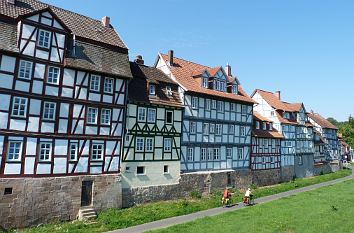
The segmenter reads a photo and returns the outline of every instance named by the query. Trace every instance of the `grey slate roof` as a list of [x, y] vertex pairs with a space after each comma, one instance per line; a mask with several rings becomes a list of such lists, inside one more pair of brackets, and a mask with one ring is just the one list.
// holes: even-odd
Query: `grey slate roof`
[[17, 40], [16, 42], [17, 36], [17, 29], [15, 25], [6, 23], [0, 21], [0, 50], [4, 50], [12, 52], [19, 52], [19, 50], [17, 46]]

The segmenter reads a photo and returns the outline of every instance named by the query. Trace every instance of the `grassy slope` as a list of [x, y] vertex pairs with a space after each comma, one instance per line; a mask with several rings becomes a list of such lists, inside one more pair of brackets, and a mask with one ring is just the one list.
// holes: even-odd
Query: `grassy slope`
[[259, 233], [278, 232], [294, 233], [323, 232], [339, 233], [346, 232], [353, 232], [354, 224], [352, 217], [354, 214], [354, 180], [323, 188], [314, 191], [303, 193], [276, 201], [225, 214], [214, 217], [201, 219], [193, 222], [176, 226], [164, 230], [154, 231], [157, 233], [169, 233], [182, 232], [186, 233], [191, 232], [195, 233], [220, 232], [255, 232]]
[[[221, 192], [217, 192], [208, 198], [189, 200], [182, 200], [153, 203], [126, 209], [112, 209], [100, 213], [96, 223], [88, 224], [79, 221], [63, 223], [51, 224], [46, 225], [36, 228], [26, 229], [25, 232], [36, 233], [45, 233], [49, 232], [53, 233], [66, 232], [74, 233], [87, 232], [92, 232], [92, 233], [124, 228], [171, 217], [183, 215], [220, 206], [220, 202]], [[352, 173], [350, 170], [341, 170], [340, 172], [304, 179], [298, 179], [293, 182], [286, 183], [264, 188], [260, 188], [254, 191], [255, 197], [260, 197], [274, 194], [326, 181], [346, 176]], [[242, 195], [238, 193], [233, 198], [233, 202], [240, 202], [242, 198]]]

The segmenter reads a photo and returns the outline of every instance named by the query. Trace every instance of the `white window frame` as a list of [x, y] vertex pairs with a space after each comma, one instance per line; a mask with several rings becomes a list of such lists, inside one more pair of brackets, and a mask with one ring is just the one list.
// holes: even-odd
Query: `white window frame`
[[[38, 35], [37, 46], [41, 48], [44, 48], [49, 49], [51, 45], [51, 40], [52, 32], [46, 30], [40, 29], [39, 30]], [[48, 39], [47, 43], [46, 40], [46, 39]], [[41, 40], [42, 39], [44, 40]]]
[[93, 74], [91, 74], [90, 77], [90, 91], [92, 91], [99, 92], [100, 90], [100, 86], [101, 76]]
[[20, 62], [18, 74], [18, 78], [23, 79], [30, 80], [32, 78], [33, 62], [32, 62], [25, 60], [20, 60]]
[[193, 121], [190, 121], [190, 134], [196, 134], [197, 130], [197, 122]]
[[110, 125], [111, 123], [111, 115], [112, 111], [111, 109], [107, 109], [103, 108], [101, 111], [101, 124], [104, 125]]
[[[104, 145], [100, 143], [93, 143], [91, 147], [91, 160], [94, 161], [102, 161], [104, 156]], [[101, 152], [102, 153], [97, 153], [97, 152]]]
[[219, 112], [223, 112], [224, 110], [224, 102], [222, 101], [217, 101], [217, 111]]
[[213, 148], [213, 160], [216, 161], [220, 160], [220, 148]]
[[241, 105], [241, 113], [242, 115], [246, 115], [247, 113], [247, 109], [248, 109], [247, 105]]
[[267, 130], [267, 126], [266, 122], [262, 122], [262, 128], [263, 130]]
[[209, 123], [203, 123], [203, 134], [205, 135], [209, 135]]
[[258, 121], [256, 121], [256, 129], [260, 129], [260, 122]]
[[201, 156], [200, 154], [201, 161], [206, 161], [207, 159], [207, 148], [201, 148]]
[[227, 147], [229, 148], [226, 148], [226, 158], [228, 159], [232, 159], [232, 155], [233, 149], [231, 147]]
[[78, 159], [78, 142], [71, 142], [69, 146], [69, 161], [77, 161]]
[[[55, 120], [56, 112], [56, 103], [54, 102], [44, 102], [43, 105], [43, 116], [42, 116], [44, 120]], [[53, 108], [51, 107], [54, 106]], [[53, 111], [52, 113], [50, 112]]]
[[229, 124], [228, 129], [228, 134], [232, 134], [231, 135], [235, 134], [235, 126], [233, 124]]
[[114, 83], [114, 79], [113, 78], [105, 77], [104, 82], [104, 92], [110, 94], [114, 93], [113, 92]]
[[191, 101], [191, 105], [192, 109], [198, 109], [198, 97], [192, 97]]
[[[20, 97], [14, 96], [16, 97], [13, 97], [12, 109], [11, 114], [12, 116], [25, 118], [27, 115], [28, 99], [26, 98]], [[17, 114], [15, 113], [16, 111], [17, 113]], [[23, 114], [20, 113], [23, 112]], [[24, 104], [23, 102], [24, 100]]]
[[164, 138], [164, 152], [171, 152], [172, 150], [172, 138]]
[[194, 148], [190, 147], [188, 147], [187, 150], [187, 161], [194, 161]]
[[49, 66], [48, 68], [48, 72], [46, 82], [50, 84], [58, 85], [59, 84], [60, 74], [60, 68], [58, 67], [53, 66]]
[[212, 161], [213, 160], [214, 152], [213, 148], [208, 148], [207, 153], [207, 159], [208, 161]]
[[209, 84], [209, 81], [207, 77], [203, 77], [203, 86], [204, 88], [208, 88], [209, 87], [208, 82]]
[[240, 136], [242, 137], [246, 136], [246, 130], [245, 126], [240, 126]]
[[[49, 162], [51, 161], [52, 153], [52, 142], [40, 142], [39, 149], [39, 162]], [[45, 148], [42, 148], [42, 146], [45, 146]], [[49, 144], [49, 148], [47, 147]]]
[[238, 88], [237, 84], [233, 84], [232, 87], [232, 93], [234, 94], [238, 94]]
[[[98, 110], [98, 108], [88, 107], [87, 114], [87, 123], [90, 124], [97, 124]], [[93, 112], [94, 114], [94, 115], [92, 114]], [[91, 120], [95, 119], [94, 120], [94, 121]]]
[[138, 122], [146, 122], [146, 116], [147, 118], [146, 112], [147, 114], [147, 109], [143, 107], [138, 107], [137, 113], [138, 111], [138, 117], [137, 115], [138, 119]]
[[233, 111], [235, 111], [235, 103], [230, 103], [230, 109], [231, 113]]
[[210, 111], [211, 109], [211, 100], [210, 99], [206, 99], [205, 102], [206, 103], [205, 110], [206, 110]]
[[218, 109], [217, 108], [217, 101], [216, 100], [212, 100], [211, 108], [214, 110]]
[[154, 138], [152, 137], [147, 137], [145, 140], [145, 152], [153, 152], [154, 150]]
[[171, 97], [173, 94], [171, 86], [166, 86], [166, 90], [167, 96]]
[[[166, 113], [166, 124], [173, 124], [174, 120], [174, 112], [171, 110], [167, 110]], [[169, 112], [170, 114], [171, 112], [171, 121], [168, 121], [168, 117], [167, 117]]]
[[216, 124], [215, 127], [215, 134], [218, 135], [222, 135], [222, 124]]
[[144, 152], [145, 144], [145, 138], [143, 137], [136, 137], [135, 146], [136, 153], [137, 152]]
[[242, 148], [238, 148], [237, 150], [238, 160], [244, 160], [244, 149]]
[[[8, 141], [8, 146], [6, 160], [8, 162], [16, 162], [21, 161], [22, 155], [22, 141], [10, 140], [12, 141]], [[10, 150], [13, 150], [12, 154], [11, 152], [10, 154]], [[13, 147], [15, 146], [16, 144], [16, 147]], [[11, 154], [11, 159], [10, 157]], [[14, 146], [12, 146], [13, 144]]]
[[154, 84], [150, 84], [149, 87], [149, 95], [154, 95], [152, 96], [156, 95], [156, 86]]
[[[146, 174], [146, 170], [145, 166], [137, 166], [136, 171], [136, 175], [144, 176]], [[143, 168], [143, 172], [142, 173], [138, 173], [138, 168]]]
[[147, 122], [151, 123], [155, 123], [156, 121], [156, 109], [152, 108], [148, 108], [147, 113]]
[[209, 132], [210, 134], [214, 134], [215, 132], [215, 124], [214, 123], [210, 123], [209, 126]]

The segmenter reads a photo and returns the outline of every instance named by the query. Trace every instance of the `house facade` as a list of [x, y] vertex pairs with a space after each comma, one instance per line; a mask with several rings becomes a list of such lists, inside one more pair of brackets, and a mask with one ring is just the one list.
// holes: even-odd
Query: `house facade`
[[179, 94], [184, 106], [181, 149], [181, 172], [205, 171], [245, 169], [249, 169], [250, 165], [250, 155], [252, 120], [252, 111], [253, 101], [243, 90], [237, 78], [231, 75], [231, 66], [213, 68], [182, 59], [173, 56], [173, 51], [170, 51], [168, 55], [159, 54], [156, 61], [155, 66], [179, 84]]
[[315, 164], [318, 163], [322, 163], [326, 162], [325, 149], [324, 151], [325, 145], [325, 141], [324, 139], [318, 131], [314, 130], [314, 138], [315, 152], [314, 156]]
[[178, 85], [160, 70], [156, 68], [145, 66], [141, 57], [137, 57], [135, 61], [130, 64], [133, 76], [133, 80], [129, 84], [129, 89], [128, 107], [126, 125], [126, 131], [122, 161], [122, 166], [123, 188], [133, 188], [151, 186], [178, 184], [180, 176], [181, 137], [182, 131], [182, 118], [183, 110], [178, 91]]
[[[106, 197], [105, 193], [108, 189], [117, 190], [120, 184], [114, 182], [102, 188], [98, 182], [118, 179], [123, 136], [127, 89], [127, 83], [131, 78], [128, 56], [128, 49], [110, 24], [108, 17], [103, 18], [102, 22], [34, 0], [1, 0], [0, 17], [0, 96], [0, 176], [2, 180], [13, 178], [18, 178], [17, 182], [33, 183], [34, 191], [47, 183], [52, 183], [53, 177], [60, 177], [55, 182], [65, 182], [74, 188], [70, 192], [61, 190], [60, 183], [51, 192], [57, 192], [57, 197], [48, 194], [48, 198], [42, 204], [50, 207], [61, 194], [67, 195], [67, 199], [62, 201], [70, 207], [70, 213], [56, 214], [74, 219], [80, 206], [95, 206], [99, 208], [119, 206], [119, 198], [115, 196]], [[25, 195], [11, 180], [5, 185], [0, 184], [1, 193], [8, 193], [4, 198], [9, 199], [17, 196]], [[32, 207], [42, 201], [34, 199], [23, 201]], [[50, 218], [51, 213], [43, 211], [44, 218]], [[47, 189], [40, 193], [45, 197]], [[114, 174], [111, 176], [99, 176], [103, 174]], [[25, 220], [22, 224], [28, 224]]]

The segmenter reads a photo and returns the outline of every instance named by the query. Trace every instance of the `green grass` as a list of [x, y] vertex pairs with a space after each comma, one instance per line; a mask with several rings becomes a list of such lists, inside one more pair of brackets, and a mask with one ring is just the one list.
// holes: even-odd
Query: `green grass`
[[333, 233], [354, 232], [354, 222], [352, 218], [354, 215], [354, 180], [350, 180], [345, 182], [292, 196], [275, 201], [220, 215], [201, 219], [188, 223], [174, 226], [163, 230], [152, 231], [158, 233], [174, 233], [181, 232], [186, 233], [191, 232], [195, 233], [222, 232], [236, 232], [241, 233], [245, 232], [270, 233], [276, 232], [293, 233], [317, 233], [328, 232]]
[[[213, 194], [206, 198], [198, 198], [182, 200], [159, 202], [137, 206], [125, 209], [112, 209], [101, 212], [98, 217], [95, 223], [87, 223], [78, 221], [70, 222], [46, 224], [46, 225], [39, 227], [26, 229], [24, 232], [31, 233], [45, 233], [49, 232], [54, 233], [68, 232], [73, 233], [78, 233], [85, 232], [92, 233], [101, 232], [133, 226], [145, 223], [176, 216], [184, 215], [220, 206], [221, 195], [221, 191], [216, 191]], [[347, 176], [351, 174], [351, 170], [340, 170], [338, 172], [310, 178], [301, 179], [297, 179], [294, 181], [273, 186], [255, 189], [254, 194], [256, 198], [291, 190], [302, 187], [335, 179]], [[236, 194], [232, 197], [234, 203], [242, 201], [242, 194], [235, 190]], [[193, 196], [198, 197], [195, 192]]]

